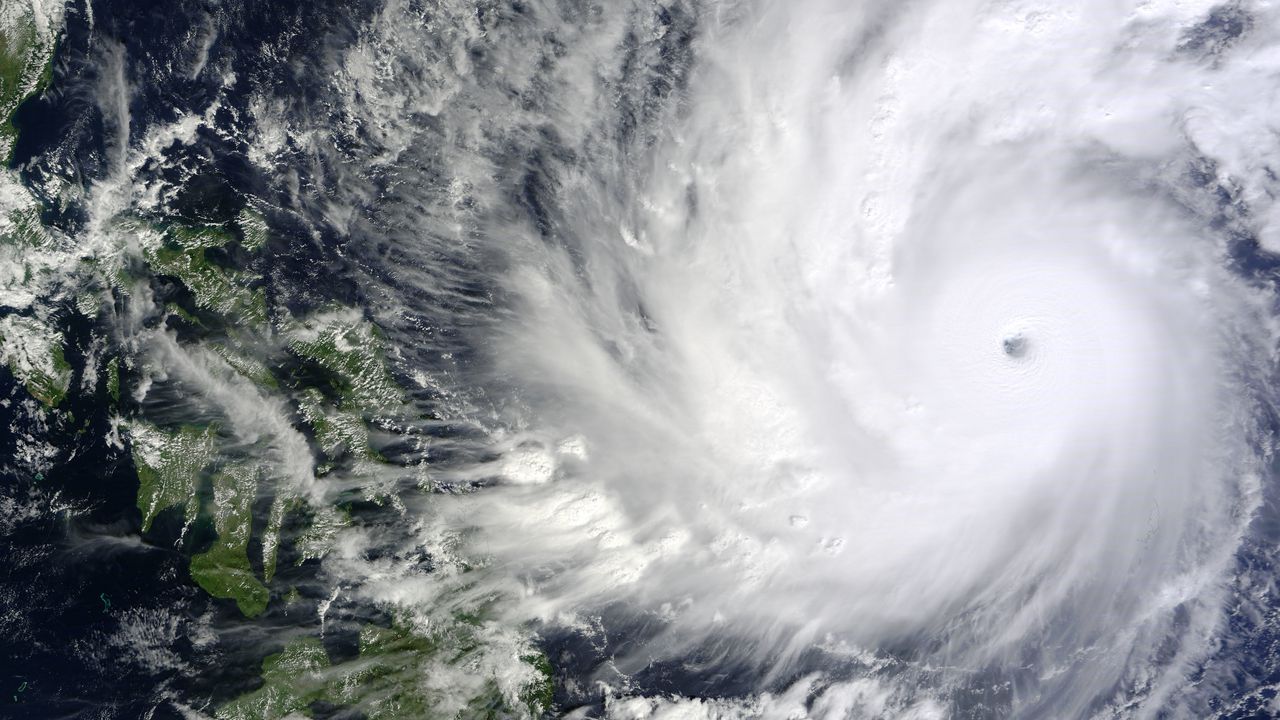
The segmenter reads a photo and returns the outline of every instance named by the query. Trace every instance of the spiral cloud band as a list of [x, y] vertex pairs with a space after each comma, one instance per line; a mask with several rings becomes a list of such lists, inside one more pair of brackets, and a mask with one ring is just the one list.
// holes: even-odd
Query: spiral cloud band
[[[494, 381], [516, 388], [518, 427], [486, 469], [505, 485], [435, 507], [447, 526], [475, 527], [471, 548], [492, 558], [491, 576], [516, 583], [508, 612], [550, 628], [643, 627], [610, 654], [622, 674], [691, 654], [724, 673], [759, 673], [769, 693], [747, 703], [633, 697], [610, 706], [615, 717], [792, 717], [798, 692], [813, 717], [941, 717], [969, 707], [1020, 717], [1072, 717], [1192, 706], [1183, 684], [1223, 621], [1226, 572], [1257, 508], [1270, 451], [1259, 410], [1271, 365], [1270, 289], [1250, 274], [1246, 249], [1272, 244], [1274, 179], [1262, 158], [1274, 157], [1262, 82], [1280, 70], [1271, 16], [1247, 21], [1206, 3], [998, 2], [853, 3], [812, 0], [787, 3], [711, 3], [700, 13], [682, 97], [631, 136], [602, 131], [565, 104], [563, 127], [582, 127], [573, 161], [559, 167], [555, 195], [563, 210], [558, 238], [507, 227], [501, 243], [514, 310], [487, 342]], [[841, 658], [846, 672], [809, 674], [814, 654]], [[590, 46], [570, 55], [565, 73], [586, 72], [594, 61]]]
[[0, 443], [1, 625], [15, 711], [34, 717], [171, 717], [277, 720], [300, 717], [623, 720], [930, 720], [1280, 717], [1280, 409], [1275, 405], [1280, 306], [1280, 5], [1272, 0], [374, 0], [305, 3], [0, 0], [0, 257]]

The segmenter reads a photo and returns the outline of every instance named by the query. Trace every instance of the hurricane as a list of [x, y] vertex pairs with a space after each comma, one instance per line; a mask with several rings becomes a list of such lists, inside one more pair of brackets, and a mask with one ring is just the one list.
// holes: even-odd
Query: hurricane
[[0, 185], [0, 305], [4, 579], [0, 594], [12, 711], [22, 717], [759, 719], [1243, 718], [1279, 716], [1276, 469], [1280, 147], [1280, 12], [1268, 2], [957, 0], [357, 0], [300, 5], [248, 0], [162, 7], [133, 0], [15, 0], [0, 11], [0, 137], [11, 154]]

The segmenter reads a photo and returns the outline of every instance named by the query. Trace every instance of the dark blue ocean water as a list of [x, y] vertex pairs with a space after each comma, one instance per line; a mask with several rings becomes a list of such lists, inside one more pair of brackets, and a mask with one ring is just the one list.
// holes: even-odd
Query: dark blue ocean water
[[[110, 443], [112, 417], [137, 410], [129, 398], [132, 376], [123, 372], [123, 406], [113, 404], [102, 380], [89, 390], [73, 391], [54, 421], [45, 423], [7, 371], [0, 370], [0, 427], [0, 500], [17, 513], [0, 538], [0, 715], [18, 718], [177, 718], [179, 706], [210, 708], [257, 686], [260, 660], [280, 647], [289, 628], [316, 627], [315, 611], [286, 613], [279, 602], [254, 621], [242, 618], [231, 602], [211, 599], [190, 580], [187, 559], [208, 546], [214, 534], [206, 521], [184, 534], [178, 510], [165, 511], [144, 535], [136, 502], [137, 476], [128, 452]], [[354, 43], [360, 23], [378, 9], [376, 1], [305, 3], [235, 0], [184, 3], [99, 0], [73, 3], [49, 92], [22, 105], [14, 120], [21, 133], [12, 161], [38, 195], [56, 178], [84, 188], [105, 177], [112, 138], [98, 100], [107, 54], [124, 57], [131, 136], [204, 107], [219, 93], [225, 94], [214, 132], [203, 128], [193, 144], [161, 151], [164, 158], [144, 167], [143, 177], [176, 187], [173, 213], [187, 222], [226, 222], [253, 200], [266, 207], [273, 238], [262, 256], [244, 260], [263, 272], [270, 296], [297, 313], [333, 301], [352, 306], [370, 302], [353, 266], [376, 274], [379, 263], [397, 263], [398, 246], [415, 232], [393, 222], [396, 202], [412, 205], [412, 197], [387, 197], [379, 218], [341, 234], [325, 218], [325, 189], [340, 181], [341, 169], [319, 160], [274, 173], [249, 162], [241, 111], [253, 89], [272, 88], [289, 112], [323, 121], [332, 106], [324, 91], [335, 51]], [[1280, 682], [1280, 484], [1267, 482], [1265, 505], [1238, 554], [1234, 604], [1218, 649], [1190, 678], [1205, 686], [1204, 712], [1223, 718], [1267, 717], [1263, 709]], [[601, 695], [586, 684], [562, 682], [600, 676], [605, 661], [658, 631], [646, 621], [621, 612], [607, 638], [550, 633], [544, 644], [561, 680], [556, 699], [562, 709], [599, 706]], [[630, 681], [650, 692], [731, 698], [760, 690], [758, 679], [732, 672], [732, 663], [701, 664], [693, 658], [641, 669]], [[551, 163], [537, 160], [559, 151], [551, 132], [531, 157], [513, 150], [512, 207], [540, 228], [552, 227], [559, 217]], [[623, 134], [635, 132], [679, 84], [689, 51], [692, 20], [664, 7], [673, 30], [662, 57], [667, 66], [625, 113]], [[481, 311], [501, 289], [486, 285], [484, 268], [448, 265], [460, 289], [439, 306], [443, 317]], [[67, 308], [57, 313], [74, 373], [71, 386], [79, 388], [89, 348], [112, 333]], [[1280, 282], [1280, 259], [1263, 252], [1248, 234], [1236, 233], [1232, 256], [1239, 274], [1261, 284]], [[340, 604], [331, 610], [326, 645], [335, 659], [354, 654], [353, 627], [378, 615], [370, 608]], [[212, 18], [219, 28], [207, 61], [243, 79], [228, 92], [212, 72], [190, 77], [190, 34]], [[296, 550], [287, 527], [274, 591], [295, 586], [305, 598], [320, 594], [316, 563], [295, 564]], [[46, 222], [73, 236], [83, 230], [88, 209], [47, 196]], [[956, 699], [959, 717], [998, 717], [1007, 698], [996, 695]], [[427, 338], [467, 362], [468, 350], [453, 328], [436, 323]], [[18, 454], [21, 435], [30, 433], [57, 450], [51, 459], [27, 463]], [[496, 16], [519, 18], [521, 2], [479, 3]], [[358, 159], [363, 138], [336, 134], [333, 144]], [[1219, 194], [1223, 228], [1240, 208], [1225, 188]], [[143, 646], [162, 647], [172, 656], [162, 663], [138, 658]], [[1209, 167], [1188, 167], [1190, 183], [1214, 183]], [[1271, 404], [1258, 408], [1272, 428], [1280, 428]], [[799, 667], [816, 669], [831, 660], [817, 654]], [[256, 506], [256, 527], [264, 523], [269, 497]], [[402, 192], [389, 178], [378, 192]], [[773, 688], [786, 687], [795, 677], [772, 679]], [[428, 293], [424, 288], [401, 287], [406, 296]], [[355, 506], [373, 518], [384, 509]], [[1229, 12], [1220, 23], [1245, 22]], [[431, 397], [416, 397], [429, 414]], [[341, 711], [317, 707], [317, 717]]]

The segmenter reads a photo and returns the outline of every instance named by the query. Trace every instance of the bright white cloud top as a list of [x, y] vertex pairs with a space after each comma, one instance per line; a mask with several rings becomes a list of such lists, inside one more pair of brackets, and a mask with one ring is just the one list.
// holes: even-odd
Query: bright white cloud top
[[[1189, 706], [1187, 676], [1215, 647], [1235, 554], [1257, 509], [1271, 453], [1263, 408], [1275, 344], [1270, 289], [1249, 266], [1250, 238], [1275, 245], [1272, 111], [1280, 56], [1274, 8], [1214, 8], [1210, 3], [996, 2], [866, 3], [811, 1], [711, 3], [701, 9], [683, 95], [627, 134], [603, 95], [569, 92], [553, 110], [575, 157], [557, 166], [561, 211], [554, 233], [507, 227], [493, 232], [516, 310], [483, 340], [493, 375], [483, 382], [512, 388], [516, 433], [498, 444], [504, 458], [471, 472], [499, 474], [509, 484], [433, 507], [443, 527], [474, 527], [464, 547], [492, 559], [488, 580], [508, 588], [510, 617], [583, 627], [603, 616], [644, 626], [614, 658], [624, 674], [673, 658], [758, 678], [774, 691], [749, 701], [633, 699], [612, 704], [616, 717], [792, 717], [798, 692], [814, 717], [939, 717], [981, 706], [1018, 717], [1143, 716]], [[565, 65], [587, 74], [614, 39], [604, 30], [598, 45], [576, 46]], [[841, 669], [817, 671], [816, 653]]]
[[[1, 173], [0, 358], [13, 377], [2, 404], [13, 457], [0, 505], [20, 509], [0, 542], [24, 569], [0, 596], [20, 664], [56, 668], [23, 699], [36, 714], [73, 702], [264, 720], [332, 710], [385, 718], [415, 716], [696, 720], [1280, 717], [1280, 486], [1276, 473], [1280, 247], [1280, 7], [1267, 0], [401, 0], [362, 2], [169, 4], [99, 0], [62, 14], [43, 1], [0, 15], [0, 29], [26, 36], [12, 167]], [[51, 600], [87, 594], [94, 625]], [[123, 586], [127, 556], [152, 594]], [[132, 662], [128, 684], [109, 671]]]

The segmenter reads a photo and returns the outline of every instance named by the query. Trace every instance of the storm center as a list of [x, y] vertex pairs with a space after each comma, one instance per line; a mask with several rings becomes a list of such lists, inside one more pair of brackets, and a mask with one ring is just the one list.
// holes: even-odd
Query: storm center
[[1002, 347], [1005, 354], [1012, 358], [1021, 358], [1026, 354], [1028, 347], [1028, 339], [1020, 332], [1006, 335], [1002, 341]]

